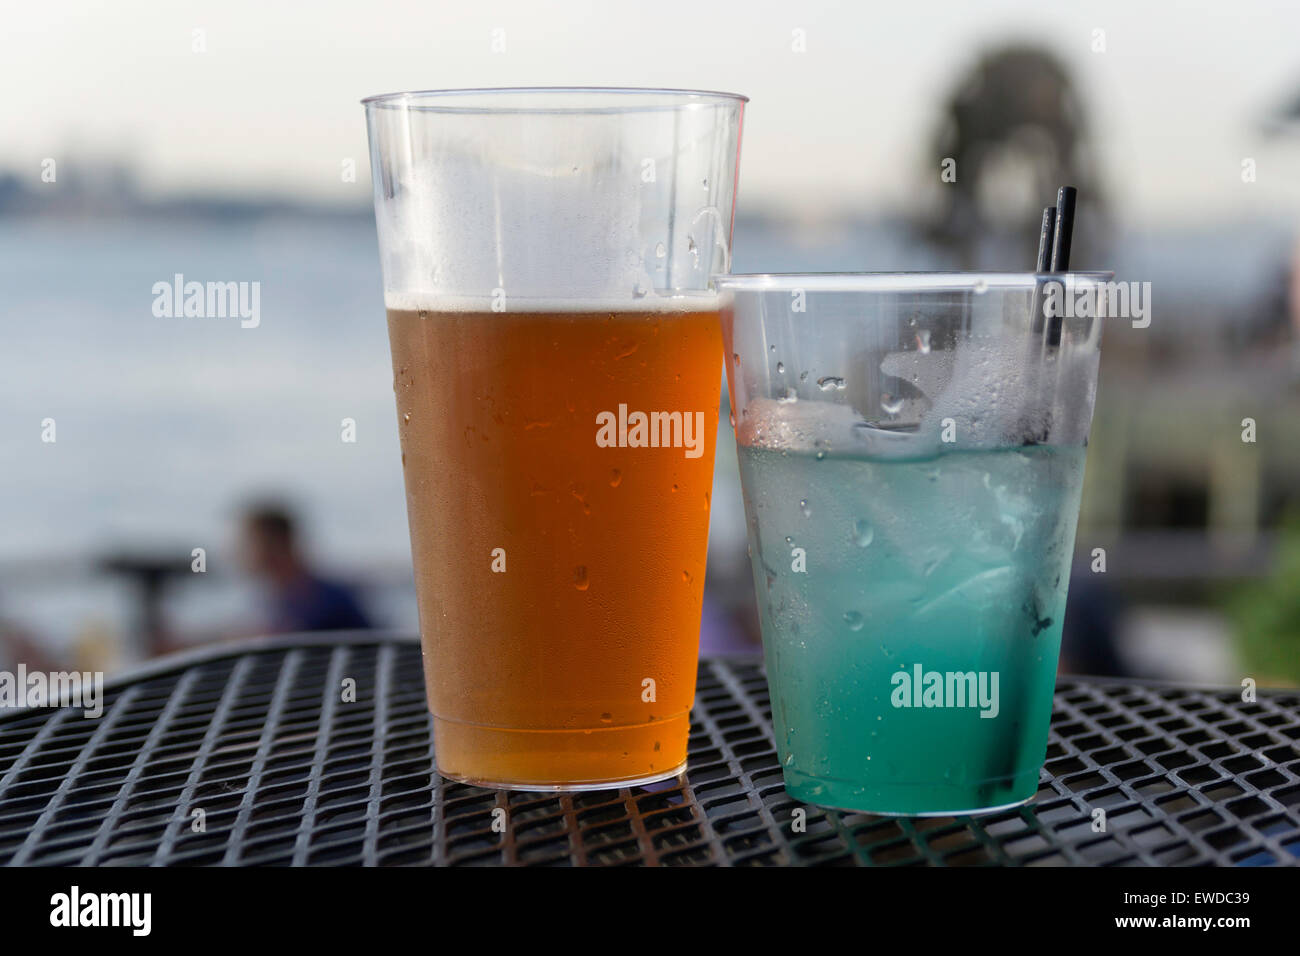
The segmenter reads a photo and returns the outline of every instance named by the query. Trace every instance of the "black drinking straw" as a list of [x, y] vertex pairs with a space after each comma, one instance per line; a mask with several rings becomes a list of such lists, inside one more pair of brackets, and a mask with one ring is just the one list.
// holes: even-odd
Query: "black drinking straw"
[[[1051, 351], [1059, 347], [1062, 324], [1062, 316], [1046, 317], [1046, 302], [1043, 292], [1043, 275], [1068, 270], [1071, 247], [1073, 222], [1078, 189], [1071, 186], [1062, 186], [1058, 191], [1056, 207], [1045, 207], [1042, 218], [1035, 273], [1041, 278], [1036, 280], [1032, 298], [1031, 333], [1045, 335], [1044, 351]], [[1026, 430], [1025, 445], [1039, 444], [1047, 441], [1051, 425], [1039, 432]]]
[[[1050, 272], [1055, 273], [1068, 271], [1072, 242], [1072, 235], [1077, 195], [1077, 188], [1070, 186], [1062, 186], [1058, 191], [1054, 230], [1051, 251]], [[1054, 315], [1047, 324], [1047, 343], [1049, 347], [1059, 347], [1062, 325], [1062, 316]], [[1042, 253], [1040, 248], [1039, 258], [1041, 262]]]
[[1051, 257], [1050, 272], [1068, 272], [1072, 240], [1072, 235], [1077, 195], [1077, 188], [1070, 186], [1062, 186], [1058, 191], [1055, 220], [1056, 220]]
[[1056, 219], [1056, 208], [1048, 206], [1044, 208], [1040, 230], [1040, 240], [1038, 250], [1036, 269], [1037, 273], [1044, 273], [1050, 271], [1051, 249], [1053, 243]]
[[[1036, 273], [1041, 275], [1049, 271], [1056, 219], [1056, 210], [1052, 207], [1045, 207], [1042, 217], [1036, 267]], [[1044, 325], [1044, 318], [1041, 299], [1041, 289], [1036, 286], [1033, 302], [1032, 331], [1038, 333], [1042, 332]]]

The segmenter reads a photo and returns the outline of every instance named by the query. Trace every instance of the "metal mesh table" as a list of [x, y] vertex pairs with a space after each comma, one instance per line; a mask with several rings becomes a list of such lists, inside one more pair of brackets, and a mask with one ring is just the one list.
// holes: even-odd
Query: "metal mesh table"
[[[1294, 865], [1300, 857], [1300, 692], [1262, 693], [1257, 703], [1242, 703], [1239, 693], [1070, 678], [1058, 684], [1046, 767], [1033, 805], [980, 818], [895, 819], [806, 808], [806, 829], [794, 833], [795, 803], [782, 788], [761, 661], [747, 658], [702, 660], [685, 778], [655, 787], [559, 795], [489, 791], [444, 781], [435, 774], [417, 643], [371, 634], [265, 642], [166, 661], [110, 686], [99, 719], [65, 708], [0, 715], [0, 861], [10, 865], [271, 864], [783, 865], [1160, 864]], [[344, 678], [356, 680], [356, 703], [339, 703]], [[1105, 809], [1106, 831], [1094, 832], [1095, 809]], [[505, 808], [510, 826], [493, 828]]]

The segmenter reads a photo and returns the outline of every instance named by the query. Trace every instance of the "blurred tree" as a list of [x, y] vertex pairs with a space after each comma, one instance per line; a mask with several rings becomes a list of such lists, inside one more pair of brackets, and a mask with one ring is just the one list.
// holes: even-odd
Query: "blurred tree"
[[1247, 674], [1261, 683], [1281, 683], [1300, 686], [1300, 511], [1291, 511], [1282, 525], [1273, 573], [1268, 577], [1242, 585], [1231, 593], [1227, 602], [1228, 612], [1235, 625], [1238, 653]]
[[956, 181], [943, 183], [936, 217], [931, 226], [931, 239], [954, 254], [962, 268], [1032, 269], [1042, 208], [1054, 202], [1058, 185], [1076, 185], [1080, 193], [1072, 266], [1086, 269], [1091, 263], [1090, 237], [1097, 235], [1101, 205], [1091, 153], [1086, 144], [1084, 109], [1063, 65], [1051, 54], [1028, 46], [1011, 46], [986, 53], [958, 83], [945, 106], [933, 147], [939, 170], [947, 159], [955, 160]]

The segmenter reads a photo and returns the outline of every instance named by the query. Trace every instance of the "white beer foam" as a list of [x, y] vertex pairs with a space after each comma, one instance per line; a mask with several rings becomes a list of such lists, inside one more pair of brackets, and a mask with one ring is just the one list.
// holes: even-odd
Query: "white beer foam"
[[494, 307], [494, 299], [484, 296], [435, 295], [425, 292], [388, 292], [384, 296], [386, 309], [396, 311], [457, 312], [486, 313], [497, 311], [504, 315], [527, 312], [584, 313], [649, 313], [678, 314], [719, 310], [719, 296], [713, 292], [702, 292], [697, 294], [649, 295], [638, 298], [576, 298], [572, 299], [516, 297], [506, 296], [504, 309]]

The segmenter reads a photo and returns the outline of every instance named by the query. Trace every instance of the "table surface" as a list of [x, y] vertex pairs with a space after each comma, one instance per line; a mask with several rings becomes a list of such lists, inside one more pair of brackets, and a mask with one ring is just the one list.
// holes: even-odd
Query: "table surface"
[[[213, 649], [162, 661], [109, 685], [102, 716], [91, 719], [70, 708], [0, 713], [0, 862], [11, 865], [279, 864], [760, 865], [1182, 864], [1295, 865], [1300, 858], [1300, 691], [1266, 693], [1246, 704], [1238, 692], [1067, 677], [1057, 687], [1050, 743], [1037, 797], [1029, 806], [980, 817], [901, 819], [823, 810], [793, 801], [783, 790], [761, 661], [749, 657], [702, 660], [685, 777], [652, 787], [555, 795], [484, 790], [443, 780], [435, 774], [417, 643], [409, 639], [371, 634], [302, 636]], [[343, 679], [356, 680], [356, 703], [340, 703]], [[807, 816], [800, 833], [792, 825], [801, 807]], [[1097, 830], [1095, 810], [1104, 809], [1105, 830]], [[511, 825], [493, 827], [504, 807]]]

